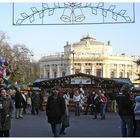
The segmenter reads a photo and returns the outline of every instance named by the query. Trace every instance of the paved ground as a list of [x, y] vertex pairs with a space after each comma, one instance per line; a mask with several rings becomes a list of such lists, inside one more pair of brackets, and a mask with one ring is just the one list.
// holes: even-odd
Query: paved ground
[[[106, 118], [106, 120], [102, 120], [96, 119], [98, 120], [91, 119], [94, 117], [91, 115], [82, 115], [78, 117], [75, 117], [73, 112], [71, 113], [70, 114], [70, 127], [66, 129], [67, 135], [64, 136], [67, 137], [120, 137], [120, 123], [119, 116], [115, 113], [107, 113]], [[38, 115], [32, 115], [28, 113], [29, 114], [24, 115], [24, 118], [22, 119], [17, 119], [13, 118], [12, 120], [11, 137], [52, 137], [51, 128], [50, 129], [50, 124], [48, 124], [46, 114], [45, 116], [45, 112], [40, 112], [40, 114]]]

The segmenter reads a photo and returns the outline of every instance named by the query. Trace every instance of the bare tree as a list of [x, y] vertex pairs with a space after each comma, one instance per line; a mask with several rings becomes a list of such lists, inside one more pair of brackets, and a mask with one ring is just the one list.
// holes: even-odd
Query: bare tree
[[0, 56], [8, 60], [12, 59], [11, 58], [11, 54], [12, 50], [8, 42], [7, 43], [7, 38], [5, 33], [4, 32], [0, 32]]
[[19, 84], [27, 84], [32, 83], [32, 81], [38, 77], [35, 76], [38, 76], [36, 67], [37, 63], [31, 61], [32, 57], [32, 51], [28, 49], [26, 45], [22, 44], [17, 44], [13, 45], [13, 47], [10, 46], [7, 40], [7, 37], [5, 33], [4, 32], [0, 32], [0, 57], [8, 62], [10, 66], [11, 76], [10, 76], [11, 78], [9, 79], [11, 83], [15, 83], [15, 82]]
[[31, 55], [32, 55], [30, 50], [23, 44], [24, 45], [19, 44], [15, 44], [17, 45], [14, 45], [12, 50], [14, 51], [12, 51], [13, 61], [12, 59], [14, 66], [13, 64], [13, 68], [16, 73], [14, 73], [14, 77], [13, 75], [14, 81], [15, 81], [19, 83], [26, 84], [30, 83], [32, 80], [31, 69], [33, 69], [32, 67], [33, 65], [31, 59]]

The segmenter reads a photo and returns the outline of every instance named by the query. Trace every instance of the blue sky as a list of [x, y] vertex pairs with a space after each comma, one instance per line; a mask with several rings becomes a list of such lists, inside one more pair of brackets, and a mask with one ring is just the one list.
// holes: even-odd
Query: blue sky
[[34, 59], [38, 60], [41, 56], [43, 54], [48, 53], [63, 52], [63, 47], [66, 43], [66, 41], [68, 41], [72, 43], [77, 42], [87, 33], [88, 33], [98, 41], [105, 42], [110, 41], [113, 47], [113, 54], [119, 53], [117, 54], [125, 53], [140, 56], [140, 14], [139, 16], [140, 10], [140, 3], [135, 3], [135, 23], [119, 24], [103, 24], [81, 25], [43, 25], [18, 26], [13, 26], [12, 23], [12, 3], [6, 3], [2, 2], [4, 3], [0, 3], [0, 31], [6, 32], [6, 34], [9, 38], [8, 40], [11, 45], [19, 43], [21, 44], [25, 44], [29, 49], [33, 51], [34, 55]]

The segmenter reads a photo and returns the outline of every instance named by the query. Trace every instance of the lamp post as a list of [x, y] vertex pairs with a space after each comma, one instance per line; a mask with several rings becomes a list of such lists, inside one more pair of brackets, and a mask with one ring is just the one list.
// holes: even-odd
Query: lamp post
[[64, 64], [64, 54], [62, 52], [61, 57], [61, 66], [65, 65]]
[[64, 68], [64, 53], [61, 53], [61, 65], [60, 63], [61, 72], [59, 72], [59, 76], [60, 74], [63, 78], [65, 76], [63, 68]]
[[72, 53], [73, 65], [73, 69], [72, 67], [73, 73], [74, 75], [74, 57], [75, 53], [74, 50], [70, 53]]

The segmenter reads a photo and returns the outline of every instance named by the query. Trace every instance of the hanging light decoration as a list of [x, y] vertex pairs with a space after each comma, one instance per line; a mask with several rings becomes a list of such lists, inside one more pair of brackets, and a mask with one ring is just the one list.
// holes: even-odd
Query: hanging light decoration
[[0, 61], [0, 85], [2, 85], [6, 87], [9, 85], [9, 81], [11, 74], [11, 66], [7, 60], [2, 58], [1, 56]]

